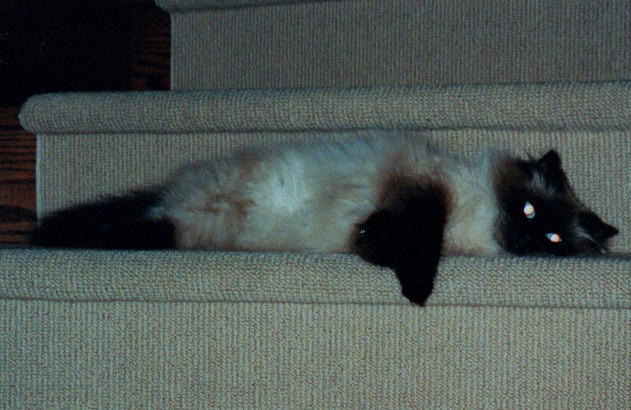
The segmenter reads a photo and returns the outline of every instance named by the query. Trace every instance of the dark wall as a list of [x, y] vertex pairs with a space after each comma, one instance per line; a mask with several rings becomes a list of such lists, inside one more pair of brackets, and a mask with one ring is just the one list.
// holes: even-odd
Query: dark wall
[[46, 92], [81, 91], [126, 90], [131, 89], [131, 48], [130, 7], [115, 0], [30, 0], [24, 1], [0, 0], [0, 106], [18, 106], [30, 95]]

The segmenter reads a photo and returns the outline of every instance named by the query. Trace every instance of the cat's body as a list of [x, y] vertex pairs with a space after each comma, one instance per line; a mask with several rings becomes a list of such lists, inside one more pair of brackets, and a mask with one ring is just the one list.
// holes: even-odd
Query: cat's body
[[449, 219], [446, 230], [445, 249], [448, 253], [487, 254], [497, 253], [500, 249], [493, 237], [498, 208], [490, 178], [491, 159], [488, 155], [471, 162], [447, 155], [425, 144], [412, 144], [402, 139], [367, 138], [347, 142], [325, 141], [317, 143], [289, 144], [245, 152], [224, 160], [201, 163], [181, 170], [167, 183], [163, 202], [151, 211], [152, 215], [172, 221], [176, 229], [177, 248], [310, 252], [352, 252], [355, 226], [381, 207], [389, 183], [395, 178], [404, 176], [445, 182], [453, 201], [453, 218]]
[[[617, 232], [576, 200], [560, 167], [558, 156], [552, 151], [538, 161], [517, 159], [503, 152], [488, 152], [469, 159], [457, 157], [417, 139], [413, 140], [391, 133], [386, 136], [374, 131], [361, 138], [339, 142], [331, 141], [285, 144], [241, 152], [231, 157], [185, 167], [153, 193], [113, 199], [60, 212], [44, 220], [34, 239], [39, 245], [117, 248], [174, 248], [189, 249], [356, 253], [373, 263], [393, 268], [401, 281], [404, 294], [413, 301], [423, 303], [430, 293], [441, 254], [462, 254], [491, 255], [506, 251], [520, 254], [541, 252], [561, 255], [583, 253], [603, 249], [607, 239]], [[527, 207], [532, 207], [534, 212], [525, 214]]]

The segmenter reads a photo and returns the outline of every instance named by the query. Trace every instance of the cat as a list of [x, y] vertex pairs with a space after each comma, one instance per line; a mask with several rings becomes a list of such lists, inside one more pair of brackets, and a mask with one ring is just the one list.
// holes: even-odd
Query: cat
[[460, 157], [422, 140], [374, 132], [348, 140], [282, 144], [241, 151], [229, 157], [185, 166], [161, 186], [59, 211], [43, 218], [33, 237], [33, 243], [38, 246], [119, 249], [185, 249], [354, 253], [370, 263], [393, 269], [399, 279], [403, 295], [412, 302], [423, 305], [432, 291], [440, 257], [445, 254], [492, 255], [503, 253], [517, 254], [581, 255], [605, 251], [608, 240], [619, 232], [616, 228], [606, 223], [577, 199], [562, 168], [559, 154], [553, 149], [537, 159], [522, 159], [505, 151], [489, 150], [471, 158]]

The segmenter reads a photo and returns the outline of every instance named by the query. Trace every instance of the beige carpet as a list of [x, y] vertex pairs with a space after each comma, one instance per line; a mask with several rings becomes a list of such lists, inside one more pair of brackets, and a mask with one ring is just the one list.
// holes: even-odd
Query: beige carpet
[[631, 207], [631, 84], [615, 83], [428, 87], [380, 87], [367, 89], [222, 92], [46, 95], [31, 99], [20, 114], [24, 127], [38, 133], [38, 199], [40, 212], [158, 180], [183, 161], [224, 155], [243, 146], [300, 138], [358, 138], [364, 128], [413, 128], [410, 138], [430, 138], [464, 154], [493, 144], [535, 154], [557, 147], [580, 196], [622, 231], [612, 248], [619, 253], [600, 258], [444, 258], [434, 292], [425, 308], [410, 305], [400, 294], [395, 274], [346, 255], [229, 253], [208, 252], [143, 252], [0, 250], [0, 408], [392, 408], [500, 408], [621, 409], [630, 407], [631, 375]]
[[159, 4], [172, 12], [172, 88], [177, 90], [315, 87], [350, 87], [386, 84], [523, 83], [561, 81], [631, 80], [631, 3], [626, 0], [509, 0], [451, 0], [429, 1], [401, 0], [306, 1], [232, 0], [160, 0]]

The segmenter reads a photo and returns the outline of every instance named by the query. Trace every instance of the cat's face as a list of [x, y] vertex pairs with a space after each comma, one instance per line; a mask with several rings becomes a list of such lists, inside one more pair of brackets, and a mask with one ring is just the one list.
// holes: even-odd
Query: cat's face
[[508, 252], [520, 255], [530, 254], [577, 255], [604, 251], [607, 240], [618, 233], [617, 229], [605, 223], [594, 213], [582, 205], [576, 198], [561, 167], [560, 159], [556, 151], [550, 151], [538, 160], [525, 161], [513, 159], [505, 162], [495, 170], [494, 182], [500, 205], [500, 217], [498, 222], [497, 237], [499, 243]]

